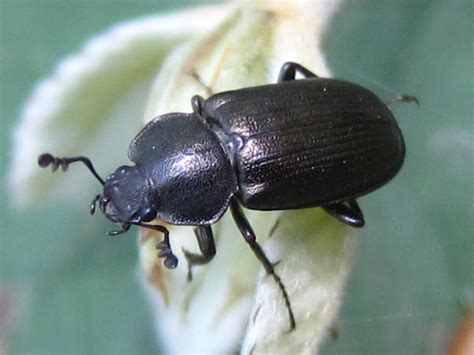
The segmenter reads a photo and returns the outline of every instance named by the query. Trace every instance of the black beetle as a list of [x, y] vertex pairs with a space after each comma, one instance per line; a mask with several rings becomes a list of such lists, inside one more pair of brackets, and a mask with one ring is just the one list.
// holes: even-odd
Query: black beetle
[[[157, 247], [166, 267], [176, 268], [177, 260], [170, 247], [168, 230], [164, 226], [148, 223], [157, 217], [169, 224], [194, 226], [201, 255], [184, 251], [189, 267], [189, 278], [192, 266], [209, 262], [216, 255], [211, 225], [218, 221], [229, 207], [239, 230], [268, 273], [272, 275], [282, 292], [289, 314], [291, 330], [296, 325], [287, 293], [272, 264], [256, 241], [256, 237], [240, 206], [257, 210], [273, 210], [296, 209], [320, 206], [340, 221], [354, 227], [364, 226], [363, 215], [355, 199], [372, 191], [388, 182], [399, 170], [404, 160], [405, 150], [402, 134], [392, 114], [384, 103], [371, 92], [355, 84], [333, 79], [320, 78], [299, 64], [288, 62], [282, 66], [277, 84], [246, 88], [214, 94], [207, 99], [197, 96], [192, 97], [193, 113], [171, 113], [156, 117], [138, 134], [129, 147], [129, 159], [136, 165], [120, 167], [103, 181], [87, 157], [59, 158], [46, 153], [37, 158], [40, 166], [66, 169], [71, 162], [83, 162], [103, 186], [103, 194], [95, 197], [91, 205], [92, 214], [98, 201], [102, 213], [111, 221], [121, 224], [122, 229], [109, 232], [112, 236], [125, 232], [133, 225], [154, 229], [164, 233], [164, 239]], [[305, 78], [295, 81], [296, 72]]]

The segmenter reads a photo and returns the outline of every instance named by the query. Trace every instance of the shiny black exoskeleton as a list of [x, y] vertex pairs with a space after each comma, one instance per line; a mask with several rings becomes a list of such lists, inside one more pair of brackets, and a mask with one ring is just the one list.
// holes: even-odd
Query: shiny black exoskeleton
[[[289, 62], [283, 65], [277, 84], [247, 88], [215, 94], [206, 99], [196, 96], [192, 100], [193, 113], [174, 113], [158, 116], [145, 127], [132, 142], [129, 149], [129, 158], [135, 165], [120, 167], [104, 180], [97, 174], [89, 159], [84, 157], [58, 158], [48, 154], [40, 155], [38, 162], [41, 167], [52, 165], [54, 170], [60, 166], [65, 170], [71, 162], [82, 161], [103, 185], [103, 194], [95, 197], [90, 207], [93, 214], [97, 200], [102, 213], [112, 221], [121, 224], [122, 228], [109, 233], [114, 235], [127, 231], [132, 224], [157, 230], [164, 234], [164, 240], [158, 244], [159, 254], [168, 268], [175, 268], [178, 260], [171, 250], [168, 230], [163, 226], [149, 223], [157, 217], [170, 224], [194, 226], [202, 256], [184, 251], [189, 267], [189, 278], [192, 266], [209, 262], [216, 255], [211, 226], [221, 218], [225, 211], [229, 208], [240, 231], [268, 273], [274, 277], [283, 294], [289, 313], [291, 330], [296, 325], [287, 293], [272, 264], [256, 241], [256, 236], [239, 206], [257, 210], [272, 210], [295, 209], [320, 206], [337, 219], [351, 226], [360, 227], [364, 225], [363, 215], [355, 199], [372, 191], [388, 182], [399, 170], [404, 160], [405, 148], [401, 132], [393, 116], [385, 104], [371, 92], [357, 85], [339, 80], [320, 78], [299, 64]], [[294, 80], [297, 72], [306, 79]]]

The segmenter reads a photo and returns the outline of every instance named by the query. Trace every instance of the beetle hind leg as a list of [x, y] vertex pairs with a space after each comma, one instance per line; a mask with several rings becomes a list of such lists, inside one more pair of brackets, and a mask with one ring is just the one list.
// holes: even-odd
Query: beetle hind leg
[[274, 270], [274, 266], [280, 262], [273, 263], [268, 259], [260, 245], [257, 243], [255, 234], [247, 219], [243, 213], [238, 201], [233, 197], [230, 202], [230, 209], [235, 222], [245, 240], [249, 245], [252, 250], [265, 269], [267, 274], [271, 275], [281, 291], [288, 312], [290, 324], [290, 331], [294, 330], [296, 326], [295, 320], [288, 294], [284, 285], [279, 276]]
[[198, 254], [192, 253], [183, 248], [182, 250], [186, 259], [188, 263], [188, 272], [187, 277], [188, 281], [192, 281], [192, 269], [194, 265], [203, 265], [209, 263], [214, 257], [216, 253], [215, 245], [211, 226], [206, 225], [202, 225], [197, 227], [194, 231], [198, 242], [199, 248], [202, 254]]
[[388, 106], [391, 106], [392, 104], [400, 102], [407, 103], [415, 103], [419, 108], [420, 106], [421, 108], [419, 99], [416, 96], [404, 94], [399, 96], [393, 100], [384, 103]]
[[358, 228], [363, 227], [365, 223], [364, 217], [362, 212], [358, 204], [355, 199], [351, 199], [346, 201], [328, 204], [321, 207], [332, 216], [342, 222], [350, 226]]
[[301, 74], [304, 78], [317, 78], [318, 76], [303, 66], [297, 63], [291, 62], [287, 62], [282, 65], [282, 66], [279, 73], [278, 82], [289, 81], [295, 80], [296, 74], [297, 73]]

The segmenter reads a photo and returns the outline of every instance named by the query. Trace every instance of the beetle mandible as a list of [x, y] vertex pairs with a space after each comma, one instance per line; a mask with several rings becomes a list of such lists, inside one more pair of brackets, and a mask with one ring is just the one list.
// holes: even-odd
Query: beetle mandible
[[[194, 226], [201, 255], [183, 250], [189, 266], [188, 279], [193, 266], [209, 263], [216, 253], [211, 225], [217, 222], [229, 208], [240, 232], [268, 274], [272, 275], [281, 290], [289, 315], [290, 329], [294, 329], [296, 324], [287, 292], [274, 267], [256, 240], [256, 236], [240, 206], [256, 210], [279, 210], [321, 207], [338, 220], [353, 227], [361, 227], [365, 224], [363, 215], [355, 199], [380, 187], [394, 177], [401, 167], [405, 156], [405, 147], [401, 132], [387, 105], [371, 92], [357, 85], [340, 80], [320, 78], [298, 63], [288, 62], [282, 66], [277, 83], [218, 93], [206, 99], [196, 95], [191, 100], [193, 113], [172, 113], [159, 116], [146, 125], [130, 144], [128, 155], [134, 165], [119, 167], [103, 181], [88, 158], [82, 156], [66, 158], [55, 157], [48, 153], [40, 155], [37, 162], [42, 168], [52, 165], [53, 171], [60, 167], [65, 171], [70, 163], [83, 162], [103, 186], [103, 193], [94, 198], [90, 207], [91, 215], [95, 210], [97, 201], [103, 214], [110, 220], [121, 225], [121, 229], [110, 231], [108, 235], [116, 235], [128, 231], [132, 224], [162, 232], [165, 238], [157, 244], [158, 256], [164, 259], [164, 265], [171, 270], [177, 266], [178, 260], [171, 249], [168, 230], [165, 226], [147, 223], [158, 218], [170, 224]], [[296, 81], [296, 73], [304, 78]]]

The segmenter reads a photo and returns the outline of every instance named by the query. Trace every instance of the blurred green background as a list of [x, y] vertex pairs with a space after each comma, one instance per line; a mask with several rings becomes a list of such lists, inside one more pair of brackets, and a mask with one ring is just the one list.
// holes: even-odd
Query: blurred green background
[[[338, 340], [327, 340], [322, 353], [381, 354], [420, 354], [440, 351], [445, 346], [456, 323], [474, 302], [473, 119], [473, 5], [471, 0], [408, 1], [347, 1], [336, 15], [324, 41], [328, 63], [335, 76], [356, 82], [370, 88], [388, 102], [403, 94], [414, 94], [421, 100], [421, 107], [411, 104], [394, 104], [393, 108], [406, 139], [407, 159], [401, 172], [389, 185], [362, 200], [367, 225], [360, 234], [358, 252], [337, 326]], [[1, 191], [0, 218], [0, 344], [6, 344], [7, 353], [157, 353], [160, 349], [156, 342], [149, 308], [138, 281], [136, 241], [133, 235], [111, 241], [102, 235], [111, 227], [104, 218], [88, 218], [89, 195], [82, 205], [64, 202], [36, 206], [20, 211], [12, 209], [3, 180]], [[186, 7], [192, 3], [167, 1], [22, 1], [0, 0], [0, 107], [1, 140], [0, 175], [5, 177], [11, 157], [11, 132], [23, 103], [38, 80], [50, 73], [59, 59], [76, 50], [89, 37], [120, 21], [157, 12]]]

